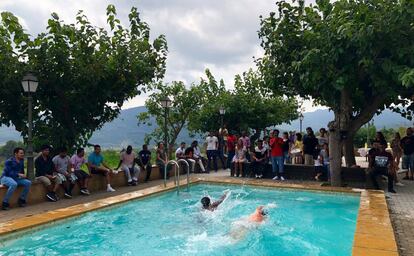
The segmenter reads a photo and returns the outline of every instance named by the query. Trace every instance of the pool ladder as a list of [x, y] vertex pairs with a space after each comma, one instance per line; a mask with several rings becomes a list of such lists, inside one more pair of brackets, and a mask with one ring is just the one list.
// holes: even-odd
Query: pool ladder
[[180, 184], [179, 186], [180, 174], [180, 167], [179, 163], [184, 163], [185, 166], [186, 164], [187, 174], [187, 192], [189, 192], [189, 180], [190, 168], [188, 162], [184, 159], [179, 159], [178, 161], [172, 160], [171, 160], [165, 165], [164, 176], [164, 187], [166, 187], [167, 179], [167, 175], [168, 167], [170, 164], [174, 165], [174, 184], [176, 185], [177, 193], [178, 194], [179, 194], [179, 190]]

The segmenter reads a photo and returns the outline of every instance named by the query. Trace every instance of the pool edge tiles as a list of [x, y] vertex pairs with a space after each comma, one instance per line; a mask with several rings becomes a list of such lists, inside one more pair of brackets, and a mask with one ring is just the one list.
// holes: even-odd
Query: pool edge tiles
[[[354, 190], [350, 188], [328, 187], [323, 187], [316, 185], [290, 184], [282, 182], [276, 182], [269, 180], [242, 179], [227, 177], [191, 177], [190, 184], [203, 183], [243, 185], [269, 187], [284, 189], [290, 189], [328, 192], [350, 193], [360, 196], [360, 202], [354, 239], [352, 250], [352, 255], [357, 256], [368, 256], [373, 255], [377, 256], [386, 255], [392, 256], [399, 255], [384, 193], [382, 191], [368, 190]], [[146, 197], [173, 190], [175, 186], [173, 182], [168, 182], [166, 187], [159, 185], [144, 189], [120, 195], [98, 200], [89, 203], [81, 204], [44, 213], [18, 219], [7, 222], [0, 225], [0, 236], [9, 235], [28, 230], [53, 222], [62, 220], [80, 215], [84, 213], [117, 205], [132, 200]], [[184, 180], [180, 180], [181, 186], [188, 184]]]

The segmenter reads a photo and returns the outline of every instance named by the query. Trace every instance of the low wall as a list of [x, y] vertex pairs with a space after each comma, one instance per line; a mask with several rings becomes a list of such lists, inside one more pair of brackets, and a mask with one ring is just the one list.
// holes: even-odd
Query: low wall
[[[304, 180], [314, 180], [315, 172], [313, 166], [301, 165], [295, 165], [285, 164], [285, 176], [287, 179]], [[34, 181], [31, 188], [27, 201], [31, 204], [34, 204], [46, 201], [46, 189], [41, 183]], [[359, 168], [343, 168], [342, 173], [344, 183], [345, 182], [365, 182], [365, 169]], [[98, 191], [106, 190], [106, 184], [105, 177], [98, 175], [93, 175], [92, 179], [89, 180], [89, 189], [92, 193]], [[123, 171], [121, 171], [117, 174], [112, 176], [112, 180], [111, 183], [114, 188], [128, 185]], [[151, 173], [150, 180], [164, 179], [160, 174], [158, 166], [153, 165]], [[18, 187], [14, 193], [10, 201], [11, 206], [16, 206], [18, 198], [23, 188]], [[270, 164], [265, 167], [264, 178], [271, 178], [274, 176], [271, 170], [271, 166]], [[0, 186], [0, 199], [3, 198], [7, 190], [5, 186]], [[146, 176], [146, 171], [142, 170], [139, 176], [139, 182], [143, 182]], [[80, 195], [79, 188], [77, 184], [72, 192], [74, 196]], [[63, 190], [59, 189], [58, 194], [63, 199]], [[169, 172], [170, 176], [174, 176], [172, 168]], [[186, 171], [182, 170], [182, 174]], [[248, 172], [249, 168], [247, 168]]]

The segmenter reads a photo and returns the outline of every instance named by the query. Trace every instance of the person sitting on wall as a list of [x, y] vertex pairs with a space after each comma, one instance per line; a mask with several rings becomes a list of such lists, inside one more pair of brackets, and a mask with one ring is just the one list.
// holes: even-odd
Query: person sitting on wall
[[157, 146], [156, 157], [156, 163], [159, 168], [159, 172], [162, 180], [165, 176], [168, 180], [169, 178], [169, 171], [167, 170], [166, 169], [168, 161], [167, 155], [164, 148], [164, 143], [160, 142], [159, 142]]
[[233, 156], [234, 167], [234, 171], [235, 172], [231, 171], [231, 176], [233, 177], [235, 173], [237, 177], [239, 177], [241, 173], [241, 176], [244, 177], [244, 164], [247, 162], [246, 155], [247, 150], [246, 147], [245, 147], [242, 139], [239, 139], [237, 144], [236, 147], [236, 153], [234, 157]]
[[67, 198], [72, 198], [72, 191], [77, 178], [73, 172], [71, 167], [70, 160], [69, 156], [67, 154], [67, 150], [65, 147], [61, 147], [58, 152], [60, 153], [52, 159], [52, 161], [55, 167], [56, 177], [56, 183], [61, 185], [64, 189], [64, 196]]
[[50, 145], [42, 145], [40, 151], [41, 149], [41, 154], [36, 158], [34, 163], [35, 165], [35, 180], [43, 184], [47, 190], [46, 197], [49, 201], [54, 202], [58, 201], [59, 199], [56, 192], [59, 188], [59, 184], [56, 181], [56, 175], [54, 175], [54, 169], [55, 171], [54, 165], [50, 156]]
[[190, 171], [193, 170], [195, 165], [195, 160], [191, 158], [193, 157], [191, 153], [191, 155], [187, 155], [187, 153], [190, 154], [186, 149], [186, 144], [185, 142], [181, 142], [180, 147], [177, 149], [175, 153], [177, 161], [178, 160], [182, 159], [185, 160], [188, 164], [188, 168], [190, 168], [189, 172]]
[[[139, 172], [140, 172], [139, 167], [135, 166], [135, 162], [136, 156], [132, 149], [132, 145], [128, 145], [126, 151], [122, 151], [120, 155], [120, 160], [118, 166], [114, 169], [119, 169], [120, 166], [122, 170], [123, 170], [127, 179], [128, 185], [129, 186], [136, 186], [138, 182]], [[132, 178], [131, 176], [132, 173]]]
[[94, 148], [94, 152], [91, 153], [88, 157], [88, 162], [91, 173], [92, 174], [98, 174], [103, 176], [106, 177], [107, 188], [107, 192], [113, 192], [116, 190], [111, 187], [111, 177], [114, 172], [104, 161], [104, 157], [101, 154], [101, 149], [100, 145], [95, 145]]
[[195, 172], [195, 168], [196, 160], [194, 158], [194, 150], [192, 146], [189, 147], [184, 150], [184, 155], [186, 159], [189, 164], [190, 168], [190, 172]]
[[201, 154], [201, 151], [198, 145], [198, 143], [197, 141], [193, 141], [192, 143], [193, 153], [193, 157], [197, 164], [199, 165], [202, 172], [206, 172], [203, 162], [203, 158]]
[[146, 177], [144, 181], [144, 182], [148, 182], [150, 178], [152, 168], [151, 161], [151, 151], [148, 150], [148, 147], [145, 143], [142, 147], [142, 149], [138, 154], [138, 164], [142, 170], [146, 170]]
[[24, 170], [24, 149], [19, 147], [13, 150], [14, 156], [5, 161], [5, 165], [0, 181], [1, 184], [7, 187], [7, 191], [3, 199], [2, 204], [2, 210], [8, 210], [10, 206], [9, 201], [17, 186], [24, 186], [23, 190], [18, 200], [18, 205], [23, 208], [26, 204], [26, 199], [30, 189], [31, 185], [31, 181], [27, 179]]
[[210, 197], [203, 197], [201, 200], [202, 208], [205, 210], [212, 211], [216, 210], [219, 205], [225, 200], [228, 194], [228, 191], [225, 191], [223, 195], [220, 198], [220, 199], [212, 203]]
[[262, 140], [258, 140], [258, 144], [255, 148], [255, 150], [253, 156], [252, 168], [256, 178], [262, 178], [263, 176], [263, 172], [266, 164], [267, 158], [267, 152], [266, 148], [263, 147], [263, 142]]
[[83, 148], [78, 148], [75, 155], [72, 156], [70, 161], [75, 174], [78, 180], [78, 181], [80, 188], [80, 193], [84, 195], [90, 195], [90, 193], [88, 189], [88, 184], [89, 180], [91, 177], [88, 170], [88, 165], [87, 161], [84, 156], [85, 156], [85, 152]]
[[393, 157], [390, 153], [385, 150], [386, 149], [384, 145], [382, 145], [380, 141], [376, 141], [377, 145], [379, 144], [378, 150], [372, 151], [370, 158], [369, 167], [371, 170], [370, 176], [373, 183], [375, 189], [380, 190], [378, 183], [376, 179], [377, 176], [384, 175], [388, 177], [388, 192], [392, 193], [396, 193], [393, 187], [394, 178], [394, 174], [393, 172], [395, 167]]

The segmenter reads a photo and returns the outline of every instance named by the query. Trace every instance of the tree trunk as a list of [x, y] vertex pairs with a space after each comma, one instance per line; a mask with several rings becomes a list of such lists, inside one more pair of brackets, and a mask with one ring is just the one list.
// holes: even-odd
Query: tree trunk
[[341, 153], [342, 145], [340, 131], [339, 129], [333, 129], [330, 131], [329, 138], [329, 150], [330, 156], [329, 154], [330, 166], [330, 173], [331, 185], [334, 186], [341, 186], [342, 183], [341, 180], [342, 155]]
[[344, 142], [344, 146], [343, 150], [345, 158], [345, 162], [347, 167], [352, 167], [350, 166], [356, 165], [356, 163], [354, 151], [354, 138], [355, 134], [351, 132], [348, 132], [347, 138]]

